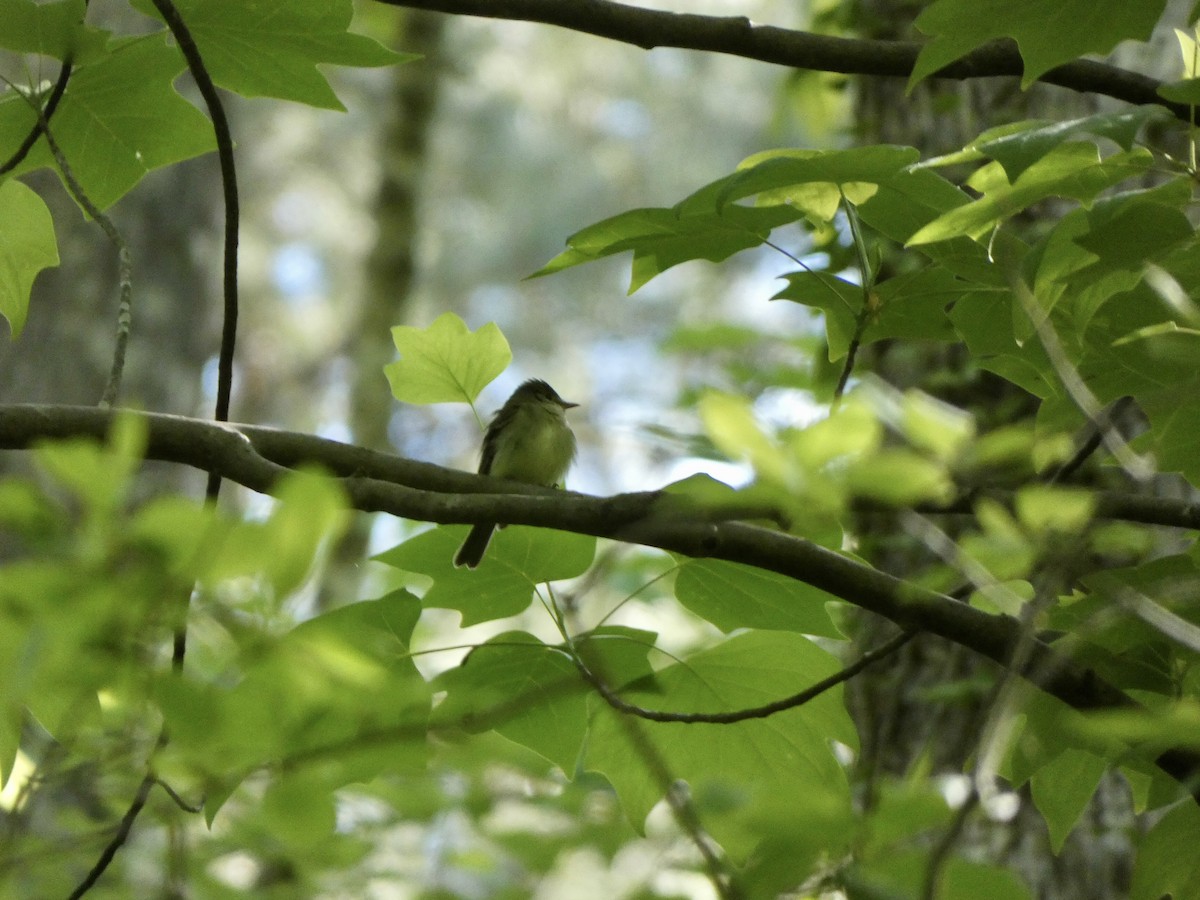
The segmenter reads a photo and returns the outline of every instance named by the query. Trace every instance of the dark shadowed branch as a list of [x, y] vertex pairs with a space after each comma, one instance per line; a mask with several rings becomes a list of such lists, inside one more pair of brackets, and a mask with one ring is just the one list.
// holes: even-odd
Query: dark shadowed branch
[[[909, 77], [924, 44], [917, 42], [844, 38], [757, 24], [745, 17], [722, 17], [651, 10], [607, 0], [378, 0], [386, 4], [451, 14], [525, 21], [554, 25], [648, 49], [668, 47], [723, 53], [801, 69], [860, 75]], [[1184, 122], [1190, 121], [1190, 107], [1162, 99], [1156, 92], [1163, 82], [1142, 74], [1092, 60], [1080, 59], [1048, 70], [1037, 80], [1079, 92], [1102, 95], [1134, 104], [1154, 104], [1167, 109]], [[988, 44], [936, 72], [933, 77], [958, 80], [1022, 75], [1025, 66], [1015, 43], [1003, 41]]]

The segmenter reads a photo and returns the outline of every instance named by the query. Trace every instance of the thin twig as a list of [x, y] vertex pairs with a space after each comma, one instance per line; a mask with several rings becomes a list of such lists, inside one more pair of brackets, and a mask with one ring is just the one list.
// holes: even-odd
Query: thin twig
[[688, 713], [651, 710], [626, 702], [576, 656], [575, 663], [582, 677], [597, 691], [607, 704], [616, 710], [645, 720], [663, 723], [694, 724], [728, 724], [767, 717], [804, 705], [834, 687], [848, 680], [872, 664], [894, 653], [915, 637], [916, 631], [903, 631], [879, 647], [865, 653], [855, 663], [793, 695], [761, 706], [718, 713]]
[[613, 695], [601, 677], [591, 671], [580, 655], [564, 619], [559, 623], [567, 639], [567, 646], [576, 668], [585, 681], [594, 687], [617, 714], [617, 722], [661, 791], [675, 820], [701, 855], [707, 876], [721, 900], [741, 900], [743, 895], [734, 873], [725, 863], [710, 840], [697, 812], [684, 788], [671, 773], [661, 752], [645, 732], [635, 712], [636, 708], [623, 703], [612, 704]]
[[44, 131], [45, 124], [53, 115], [64, 93], [73, 69], [71, 57], [67, 56], [64, 60], [57, 79], [35, 124], [9, 159], [0, 165], [0, 175], [4, 175], [17, 167], [26, 157]]
[[972, 784], [970, 792], [956, 812], [952, 821], [931, 852], [925, 870], [921, 896], [923, 900], [935, 900], [941, 873], [971, 814], [979, 802], [979, 795]]
[[190, 804], [186, 801], [165, 781], [156, 777], [155, 782], [172, 800], [182, 811], [193, 814], [199, 814], [203, 809], [204, 801], [203, 797], [197, 804]]
[[[231, 133], [220, 97], [188, 28], [171, 0], [153, 0], [154, 5], [174, 37], [209, 111], [217, 144], [225, 206], [225, 228], [223, 274], [223, 327], [219, 355], [217, 397], [214, 417], [220, 422], [228, 421], [231, 394], [238, 311], [237, 282], [237, 254], [239, 227], [239, 205]], [[83, 895], [102, 875], [127, 837], [157, 779], [151, 769], [145, 776], [112, 841], [106, 847], [88, 875], [71, 896], [75, 898]], [[183, 624], [173, 633], [172, 668], [177, 672], [182, 671], [187, 647], [186, 609], [190, 599], [190, 591], [184, 601]], [[222, 479], [218, 473], [209, 473], [206, 488], [206, 498], [209, 503], [216, 503]], [[160, 736], [159, 746], [166, 741], [165, 730]]]
[[[1090, 424], [1087, 436], [1070, 458], [1052, 472], [1047, 480], [1051, 483], [1060, 483], [1072, 475], [1102, 446], [1104, 432], [1094, 424]], [[1103, 415], [1110, 427], [1115, 427], [1115, 422], [1133, 400], [1128, 396], [1117, 399]]]
[[132, 320], [132, 262], [128, 247], [110, 218], [93, 203], [74, 173], [60, 146], [55, 139], [44, 111], [33, 97], [21, 93], [37, 116], [39, 131], [45, 138], [52, 155], [72, 196], [92, 219], [96, 222], [117, 251], [119, 287], [119, 300], [115, 346], [109, 376], [99, 405], [108, 410], [115, 405], [120, 390]]
[[1034, 329], [1051, 364], [1070, 398], [1091, 423], [1104, 445], [1130, 477], [1143, 484], [1155, 474], [1152, 461], [1135, 453], [1114, 426], [1110, 416], [1084, 381], [1065, 353], [1057, 333], [1049, 321], [1049, 315], [1039, 307], [1023, 279], [1014, 278], [1013, 290]]
[[157, 782], [156, 776], [149, 771], [143, 778], [132, 802], [119, 823], [116, 833], [106, 846], [90, 871], [69, 896], [69, 900], [77, 900], [93, 887], [108, 867], [118, 850], [127, 840], [135, 821], [145, 804], [152, 789]]
[[[153, 0], [154, 5], [175, 39], [209, 111], [217, 144], [225, 208], [223, 276], [223, 325], [218, 361], [218, 379], [214, 418], [219, 422], [228, 421], [232, 391], [233, 363], [236, 341], [238, 312], [237, 257], [239, 237], [239, 202], [231, 132], [221, 99], [189, 29], [171, 0]], [[186, 652], [186, 625], [175, 632], [172, 660], [174, 669], [181, 670]], [[210, 472], [206, 487], [206, 500], [215, 504], [220, 491], [221, 477]]]
[[875, 275], [870, 266], [865, 243], [856, 211], [839, 185], [839, 194], [845, 210], [859, 262], [862, 299], [862, 304], [856, 317], [855, 328], [847, 349], [846, 358], [834, 392], [834, 405], [840, 401], [853, 371], [858, 351], [873, 311], [872, 293]]

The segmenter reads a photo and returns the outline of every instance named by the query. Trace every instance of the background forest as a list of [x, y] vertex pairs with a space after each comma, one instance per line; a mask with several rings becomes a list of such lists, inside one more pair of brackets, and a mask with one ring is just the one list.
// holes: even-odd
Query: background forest
[[[741, 898], [1200, 898], [1200, 606], [1195, 533], [1200, 527], [1200, 273], [1195, 204], [1200, 5], [1170, 0], [838, 0], [624, 4], [603, 0], [0, 0], [0, 313], [8, 328], [0, 358], [0, 897]], [[482, 427], [518, 383], [544, 377], [567, 399], [581, 450], [562, 492], [474, 476]], [[450, 565], [469, 524], [506, 521], [477, 571]]]

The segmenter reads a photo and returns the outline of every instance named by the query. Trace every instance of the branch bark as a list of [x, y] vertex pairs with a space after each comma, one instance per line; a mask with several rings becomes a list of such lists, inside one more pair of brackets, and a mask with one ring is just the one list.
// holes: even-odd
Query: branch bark
[[[378, 0], [385, 4], [457, 15], [535, 22], [553, 25], [648, 49], [669, 47], [722, 53], [800, 69], [875, 76], [909, 77], [923, 45], [918, 42], [842, 38], [752, 23], [747, 17], [722, 17], [651, 10], [607, 0]], [[1156, 92], [1163, 82], [1145, 75], [1101, 62], [1079, 59], [1047, 71], [1037, 80], [1079, 92], [1103, 95], [1134, 104], [1154, 104], [1169, 110], [1182, 121], [1190, 121], [1190, 107], [1161, 99]], [[933, 77], [962, 80], [1001, 76], [1020, 76], [1025, 68], [1016, 44], [1008, 40], [985, 45], [937, 72]]]
[[[1020, 635], [1018, 621], [1008, 616], [988, 614], [949, 597], [908, 583], [797, 536], [738, 522], [715, 521], [702, 510], [666, 493], [648, 492], [602, 498], [508, 482], [380, 453], [318, 437], [263, 427], [211, 422], [170, 415], [111, 411], [85, 407], [16, 404], [0, 406], [0, 449], [24, 450], [43, 440], [85, 437], [104, 439], [117, 415], [134, 415], [147, 426], [147, 458], [187, 465], [267, 494], [276, 491], [281, 478], [298, 465], [315, 463], [337, 476], [353, 509], [445, 524], [497, 521], [560, 529], [649, 546], [683, 554], [739, 562], [795, 578], [887, 618], [906, 629], [931, 632], [1007, 666]], [[1028, 664], [1020, 674], [1078, 710], [1132, 706], [1131, 699], [1042, 642], [1035, 642]], [[1184, 781], [1200, 770], [1200, 760], [1185, 752], [1170, 752], [1158, 761], [1167, 772]]]

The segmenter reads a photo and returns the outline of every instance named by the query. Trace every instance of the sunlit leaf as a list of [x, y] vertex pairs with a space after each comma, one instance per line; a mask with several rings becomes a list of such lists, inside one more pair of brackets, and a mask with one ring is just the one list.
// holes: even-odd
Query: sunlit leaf
[[508, 366], [513, 358], [508, 343], [495, 323], [488, 323], [472, 333], [464, 321], [454, 313], [447, 312], [438, 317], [428, 328], [397, 326], [392, 329], [393, 341], [402, 358], [384, 367], [393, 395], [402, 402], [424, 404], [444, 402], [473, 402], [482, 390]]
[[978, 239], [998, 224], [1035, 203], [1049, 197], [1069, 198], [1088, 205], [1099, 192], [1145, 171], [1152, 158], [1146, 150], [1138, 149], [1103, 159], [1094, 144], [1067, 143], [1059, 146], [1028, 167], [1013, 184], [1007, 181], [999, 164], [991, 164], [978, 171], [971, 181], [984, 195], [981, 199], [947, 212], [915, 233], [909, 240], [909, 245], [918, 245], [966, 235]]
[[53, 224], [49, 211], [40, 197], [21, 182], [9, 180], [0, 184], [0, 315], [7, 319], [13, 339], [20, 335], [27, 315], [30, 291], [35, 278], [41, 270], [58, 265], [59, 261]]

